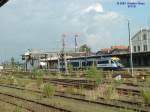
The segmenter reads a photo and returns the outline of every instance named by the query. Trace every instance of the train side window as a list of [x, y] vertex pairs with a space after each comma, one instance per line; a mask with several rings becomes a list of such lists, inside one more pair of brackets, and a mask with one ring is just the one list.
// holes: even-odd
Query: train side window
[[107, 60], [105, 61], [98, 61], [98, 64], [108, 64], [110, 62]]

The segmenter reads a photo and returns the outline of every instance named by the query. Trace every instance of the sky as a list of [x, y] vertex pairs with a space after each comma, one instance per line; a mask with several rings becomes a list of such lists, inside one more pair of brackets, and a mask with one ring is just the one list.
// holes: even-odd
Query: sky
[[[86, 44], [92, 48], [92, 51], [97, 51], [103, 48], [107, 48], [113, 45], [128, 45], [128, 33], [127, 20], [131, 21], [130, 22], [131, 32], [131, 37], [141, 28], [147, 28], [150, 24], [150, 0], [8, 0], [10, 1], [0, 8], [0, 62], [10, 59], [13, 55], [17, 59], [21, 59], [20, 55], [24, 53], [28, 49], [38, 49], [48, 51], [55, 51], [61, 48], [61, 42], [63, 33], [66, 35], [65, 42], [66, 40], [66, 48], [69, 49], [74, 48], [74, 35], [78, 34], [79, 36], [77, 39], [79, 46]], [[136, 8], [128, 8], [127, 5], [119, 5], [116, 3], [121, 1], [128, 2], [136, 2], [140, 1], [144, 3], [144, 5], [137, 5]]]

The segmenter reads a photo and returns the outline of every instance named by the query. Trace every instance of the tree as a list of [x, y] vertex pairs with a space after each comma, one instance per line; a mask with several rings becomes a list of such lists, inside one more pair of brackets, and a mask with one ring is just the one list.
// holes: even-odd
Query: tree
[[85, 44], [81, 46], [80, 45], [79, 51], [82, 52], [91, 52], [91, 48], [86, 44]]

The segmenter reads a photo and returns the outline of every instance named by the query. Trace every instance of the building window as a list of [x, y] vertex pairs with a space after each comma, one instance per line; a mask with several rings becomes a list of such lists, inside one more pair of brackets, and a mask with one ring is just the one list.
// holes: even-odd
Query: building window
[[140, 53], [140, 46], [138, 46], [138, 50]]
[[147, 52], [147, 45], [145, 45], [143, 47], [145, 52], [146, 50]]
[[143, 40], [147, 40], [147, 35], [145, 34], [143, 34]]
[[134, 46], [134, 52], [136, 52], [136, 46]]

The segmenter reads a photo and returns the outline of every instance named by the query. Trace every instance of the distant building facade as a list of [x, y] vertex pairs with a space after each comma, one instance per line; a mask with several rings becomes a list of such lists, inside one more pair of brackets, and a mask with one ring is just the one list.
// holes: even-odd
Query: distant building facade
[[144, 52], [149, 52], [150, 50], [150, 29], [141, 29], [140, 31], [135, 34], [132, 38], [132, 49], [133, 53]]
[[96, 53], [97, 55], [106, 54], [119, 54], [128, 53], [129, 49], [128, 46], [121, 45], [117, 45], [115, 46], [111, 46], [111, 48], [106, 48], [102, 49]]
[[[136, 33], [132, 38], [132, 50], [134, 54], [135, 54], [137, 55], [133, 57], [134, 66], [150, 66], [150, 57], [149, 59], [150, 55], [149, 57], [150, 51], [150, 29], [142, 29]], [[138, 54], [143, 54], [141, 55]]]

